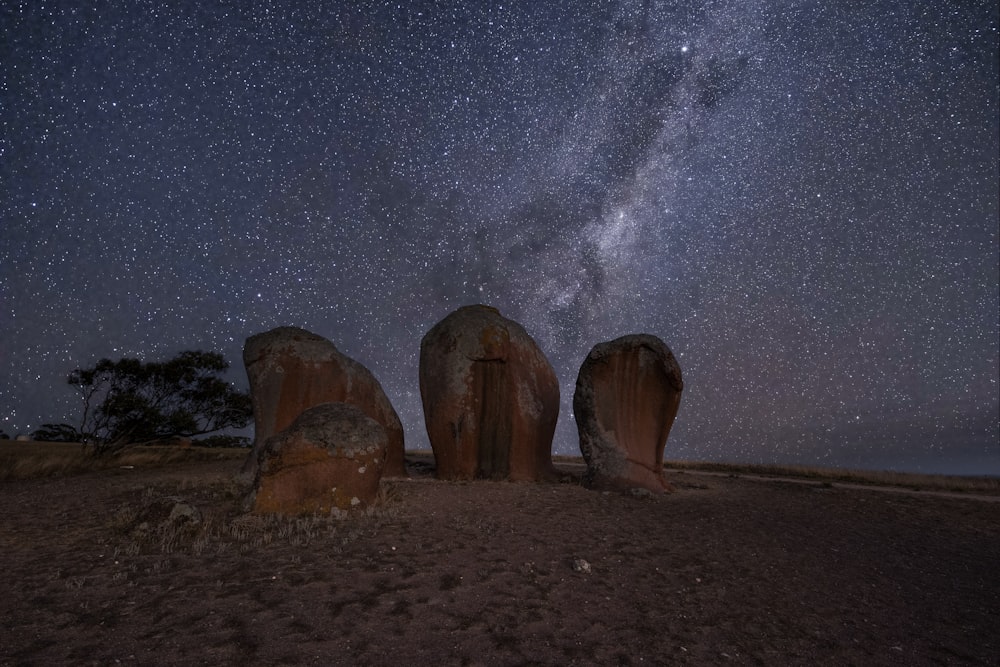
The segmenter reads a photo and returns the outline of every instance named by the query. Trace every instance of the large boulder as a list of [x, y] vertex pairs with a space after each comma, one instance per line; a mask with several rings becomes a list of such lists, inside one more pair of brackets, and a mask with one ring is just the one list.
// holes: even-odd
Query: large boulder
[[677, 413], [683, 387], [681, 370], [671, 351], [661, 340], [652, 335], [636, 334], [596, 345], [582, 364], [576, 384], [573, 404], [581, 451], [588, 466], [584, 481], [591, 487], [642, 488], [661, 493], [673, 490], [663, 475], [663, 450]]
[[387, 477], [405, 476], [403, 427], [398, 416], [378, 381], [366, 367], [338, 351], [332, 342], [318, 335], [297, 327], [281, 327], [248, 338], [244, 346], [243, 357], [249, 382], [254, 414], [255, 436], [253, 450], [243, 466], [243, 473], [251, 476], [255, 473], [261, 449], [269, 438], [287, 427], [306, 409], [326, 402], [342, 402], [354, 405], [383, 426], [388, 438], [388, 454], [384, 473]]
[[535, 342], [519, 324], [505, 318], [494, 308], [478, 305], [459, 308], [433, 327], [421, 341], [419, 369], [420, 387], [428, 436], [435, 456], [438, 476], [444, 479], [479, 479], [542, 480], [552, 477], [551, 446], [559, 409], [559, 386], [554, 370]]
[[335, 510], [347, 510], [364, 507], [376, 499], [387, 452], [387, 434], [381, 424], [369, 417], [358, 407], [344, 403], [324, 403], [306, 410], [287, 428], [269, 439], [261, 451], [257, 472], [248, 502], [251, 510], [258, 513], [303, 514], [327, 514]]

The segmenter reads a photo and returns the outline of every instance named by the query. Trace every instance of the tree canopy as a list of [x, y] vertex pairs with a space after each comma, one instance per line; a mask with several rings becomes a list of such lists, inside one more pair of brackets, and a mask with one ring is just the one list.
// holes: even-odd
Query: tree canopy
[[78, 429], [69, 424], [61, 423], [57, 424], [51, 423], [41, 424], [40, 428], [34, 431], [31, 436], [33, 440], [53, 442], [79, 442], [83, 439]]
[[219, 352], [186, 351], [165, 362], [144, 362], [129, 357], [118, 360], [102, 359], [93, 367], [73, 370], [67, 382], [78, 391], [84, 404], [79, 430], [80, 438], [94, 442], [98, 452], [130, 443], [139, 443], [174, 437], [189, 437], [229, 428], [242, 428], [252, 420], [252, 407], [249, 395], [236, 389], [218, 376], [230, 367]]

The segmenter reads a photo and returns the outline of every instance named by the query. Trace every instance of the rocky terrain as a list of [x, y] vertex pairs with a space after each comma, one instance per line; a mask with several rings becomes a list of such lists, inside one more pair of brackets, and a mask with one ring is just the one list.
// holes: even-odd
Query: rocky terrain
[[0, 483], [0, 664], [261, 664], [452, 665], [681, 664], [994, 664], [1000, 652], [1000, 504], [983, 500], [884, 492], [833, 485], [674, 472], [667, 476], [677, 492], [668, 495], [591, 491], [579, 485], [582, 466], [559, 465], [562, 483], [438, 482], [430, 458], [407, 456], [410, 479], [384, 481], [376, 504], [345, 519], [262, 517], [242, 513], [238, 459], [145, 468], [117, 468], [44, 479], [8, 480]]

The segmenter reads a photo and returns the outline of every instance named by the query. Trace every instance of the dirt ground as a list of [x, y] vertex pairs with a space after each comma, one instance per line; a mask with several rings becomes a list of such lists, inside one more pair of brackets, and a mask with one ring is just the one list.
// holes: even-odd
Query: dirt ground
[[[380, 505], [354, 518], [258, 518], [240, 513], [241, 488], [231, 479], [241, 462], [234, 460], [150, 469], [116, 469], [57, 478], [0, 482], [0, 664], [322, 665], [617, 665], [647, 664], [876, 665], [998, 664], [1000, 653], [1000, 503], [732, 477], [675, 473], [676, 494], [657, 498], [585, 490], [568, 474], [563, 483], [539, 485], [492, 482], [448, 483], [433, 480], [425, 460], [411, 460], [411, 480], [386, 483]], [[190, 522], [190, 507], [200, 510], [200, 523]], [[179, 514], [172, 523], [161, 508]]]

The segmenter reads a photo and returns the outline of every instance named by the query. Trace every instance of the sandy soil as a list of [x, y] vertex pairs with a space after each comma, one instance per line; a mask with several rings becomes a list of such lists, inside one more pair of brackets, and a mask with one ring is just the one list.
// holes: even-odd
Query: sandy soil
[[[111, 470], [46, 480], [9, 481], [0, 484], [0, 664], [255, 664], [447, 665], [808, 664], [865, 665], [998, 664], [1000, 641], [1000, 505], [971, 499], [936, 498], [774, 481], [673, 474], [679, 492], [660, 498], [587, 491], [573, 482], [545, 485], [488, 482], [446, 483], [434, 480], [419, 460], [411, 480], [388, 483], [380, 506], [354, 519], [261, 519], [240, 514], [240, 488], [231, 479], [239, 460], [147, 470]], [[181, 497], [202, 512], [202, 523], [192, 526], [149, 513], [167, 498]]]

